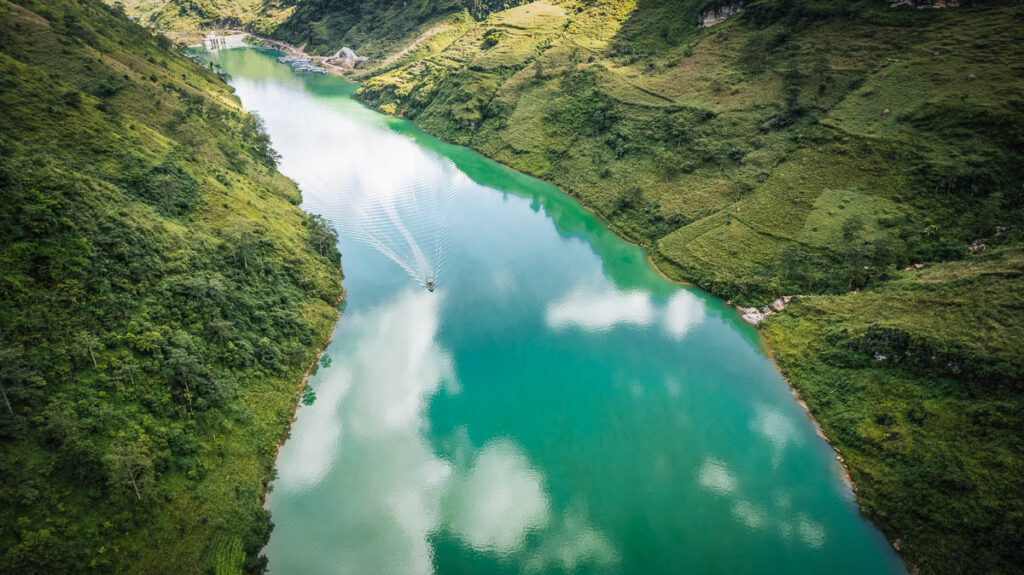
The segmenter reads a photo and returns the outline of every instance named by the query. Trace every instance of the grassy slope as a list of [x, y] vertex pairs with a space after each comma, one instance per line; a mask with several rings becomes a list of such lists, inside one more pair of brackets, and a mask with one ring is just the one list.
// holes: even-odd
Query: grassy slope
[[[741, 15], [708, 30], [693, 24], [707, 2], [602, 0], [587, 2], [542, 0], [491, 15], [441, 51], [368, 78], [356, 95], [382, 111], [412, 118], [432, 133], [554, 182], [599, 214], [623, 235], [651, 246], [651, 254], [668, 273], [750, 306], [786, 294], [815, 294], [769, 320], [765, 333], [785, 373], [844, 453], [859, 486], [864, 508], [923, 572], [1008, 572], [1022, 562], [1024, 427], [1020, 381], [1024, 378], [1019, 274], [1024, 152], [1024, 8], [1018, 1], [946, 10], [891, 9], [884, 2], [751, 2]], [[990, 247], [971, 256], [967, 246], [984, 237]], [[913, 263], [927, 263], [922, 272], [898, 272]], [[484, 37], [493, 29], [500, 41], [490, 47]]]
[[859, 490], [861, 506], [891, 536], [901, 538], [902, 552], [925, 573], [1010, 573], [1024, 561], [1021, 544], [1024, 503], [1024, 394], [1021, 337], [1024, 332], [1024, 249], [1003, 246], [960, 260], [906, 272], [854, 295], [808, 297], [793, 301], [784, 314], [771, 318], [764, 329], [779, 365], [821, 424], [825, 433], [843, 454]]
[[256, 567], [270, 525], [260, 497], [272, 473], [274, 449], [293, 412], [297, 385], [336, 318], [339, 260], [328, 230], [300, 211], [298, 189], [276, 171], [266, 137], [219, 78], [169, 50], [166, 42], [95, 1], [26, 0], [17, 4], [0, 0], [0, 225], [5, 246], [0, 256], [0, 385], [12, 409], [0, 403], [0, 573], [184, 573]]
[[402, 59], [406, 53], [419, 54], [442, 50], [453, 37], [457, 37], [473, 26], [475, 22], [459, 0], [385, 0], [375, 3], [367, 3], [350, 0], [312, 0], [298, 4], [294, 16], [275, 30], [275, 36], [297, 45], [305, 44], [310, 53], [333, 53], [343, 46], [353, 47], [360, 55], [373, 56], [373, 64], [379, 65], [386, 54]]
[[279, 25], [292, 15], [296, 7], [295, 2], [268, 0], [115, 0], [107, 4], [123, 6], [126, 12], [143, 24], [163, 31], [175, 37], [182, 33], [208, 29], [231, 28], [244, 29], [263, 34], [269, 34]]

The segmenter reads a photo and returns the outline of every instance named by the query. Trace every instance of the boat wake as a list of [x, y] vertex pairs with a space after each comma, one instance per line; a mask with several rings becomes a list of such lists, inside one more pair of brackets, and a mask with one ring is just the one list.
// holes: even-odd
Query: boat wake
[[[456, 179], [451, 177], [430, 178], [426, 181], [412, 173], [406, 178], [390, 182], [386, 189], [375, 187], [350, 187], [341, 189], [331, 185], [315, 174], [316, 185], [343, 203], [337, 227], [343, 235], [371, 247], [391, 260], [407, 273], [414, 281], [432, 291], [442, 275], [445, 255], [451, 228], [450, 214], [455, 195]], [[449, 159], [440, 166], [446, 172], [457, 170]]]

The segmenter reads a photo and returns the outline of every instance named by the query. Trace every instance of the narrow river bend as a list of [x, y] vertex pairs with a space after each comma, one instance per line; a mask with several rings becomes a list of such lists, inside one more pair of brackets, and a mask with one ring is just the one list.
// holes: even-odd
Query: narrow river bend
[[297, 76], [269, 52], [243, 47], [210, 56], [228, 72], [244, 106], [261, 114], [281, 158], [280, 169], [300, 185], [307, 210], [324, 216], [339, 227], [349, 301], [322, 366], [310, 382], [318, 398], [300, 409], [290, 438], [280, 452], [277, 477], [267, 501], [276, 525], [266, 551], [272, 574], [581, 573], [864, 574], [905, 573], [904, 566], [877, 530], [860, 515], [833, 453], [816, 431], [758, 342], [757, 333], [717, 298], [665, 281], [649, 265], [642, 250], [618, 239], [593, 216], [552, 186], [495, 164], [471, 151], [436, 141], [405, 120], [380, 115], [350, 98], [355, 86], [337, 77]]

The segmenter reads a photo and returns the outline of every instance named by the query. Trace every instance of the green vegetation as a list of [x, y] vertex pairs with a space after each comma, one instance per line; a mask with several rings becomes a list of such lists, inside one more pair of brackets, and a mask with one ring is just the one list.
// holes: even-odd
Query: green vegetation
[[243, 112], [229, 89], [214, 73], [169, 50], [169, 44], [99, 2], [60, 0], [0, 2], [0, 209], [4, 246], [0, 256], [0, 532], [0, 573], [234, 573], [258, 571], [270, 524], [261, 498], [272, 473], [274, 452], [293, 414], [299, 381], [329, 334], [341, 292], [334, 233], [324, 221], [301, 212], [299, 190], [275, 170], [274, 153], [258, 120]]
[[[292, 6], [226, 2], [250, 15], [244, 24], [323, 54], [347, 45], [370, 58], [354, 76], [365, 81], [356, 96], [386, 113], [409, 116], [431, 133], [553, 182], [592, 209], [621, 234], [647, 246], [664, 272], [745, 305], [761, 305], [781, 295], [803, 294], [766, 321], [764, 332], [783, 370], [846, 459], [865, 510], [923, 573], [1010, 572], [1024, 562], [1024, 423], [1021, 304], [1024, 137], [1024, 5], [1018, 0], [989, 1], [940, 10], [891, 5], [883, 0], [752, 0], [741, 12], [708, 29], [697, 24], [707, 11], [737, 4], [715, 0], [540, 0], [531, 3], [448, 0], [302, 0]], [[172, 220], [204, 206], [173, 166], [154, 162], [135, 188], [138, 199]], [[76, 339], [80, 365], [108, 353], [85, 334]], [[164, 8], [165, 22], [189, 26], [190, 10]], [[224, 9], [210, 10], [200, 25], [213, 26]], [[67, 93], [62, 106], [81, 106], [78, 95]], [[177, 179], [173, 188], [148, 183]], [[132, 451], [118, 452], [134, 468]]]
[[[897, 10], [872, 2], [847, 5], [754, 3], [738, 16], [712, 29], [697, 28], [693, 3], [643, 3], [632, 12], [630, 2], [557, 3], [543, 1], [496, 13], [441, 52], [368, 79], [356, 95], [383, 111], [412, 118], [433, 133], [550, 180], [592, 207], [626, 236], [653, 246], [677, 274], [730, 299], [755, 304], [786, 293], [837, 293], [866, 286], [864, 266], [877, 270], [965, 256], [968, 244], [1019, 218], [1022, 198], [1018, 169], [1024, 117], [1014, 63], [1022, 56], [1019, 5], [940, 11]], [[483, 36], [500, 29], [502, 38], [488, 49]]]
[[375, 73], [440, 53], [474, 27], [491, 12], [522, 4], [524, 0], [386, 0], [378, 2], [364, 2], [357, 0], [305, 0], [298, 3], [293, 13], [272, 32], [273, 36], [297, 45], [305, 45], [307, 53], [330, 54], [345, 46], [353, 47], [359, 55], [370, 58], [359, 66], [367, 73]]
[[140, 23], [165, 32], [175, 37], [188, 33], [209, 29], [245, 29], [259, 34], [268, 35], [282, 22], [288, 19], [294, 11], [296, 5], [294, 1], [261, 0], [115, 0], [108, 3], [138, 19]]
[[744, 305], [762, 305], [782, 295], [805, 294], [768, 320], [765, 333], [785, 372], [844, 455], [858, 484], [864, 509], [899, 546], [903, 557], [926, 573], [1007, 572], [1024, 562], [1024, 421], [1020, 266], [1024, 151], [1024, 5], [1014, 0], [928, 11], [876, 1], [756, 0], [745, 5], [742, 12], [709, 29], [697, 26], [699, 14], [727, 3], [687, 0], [542, 0], [489, 15], [439, 52], [422, 53], [399, 66], [370, 69], [357, 96], [384, 112], [412, 118], [429, 132], [553, 182], [594, 210], [623, 235], [645, 245], [665, 272]]
[[925, 573], [1008, 573], [1021, 564], [1024, 497], [1024, 385], [1024, 359], [1020, 344], [1024, 326], [1024, 251], [1017, 246], [993, 247], [966, 259], [900, 273], [857, 294], [806, 297], [792, 301], [784, 313], [769, 320], [765, 329], [778, 363], [821, 424], [826, 435], [843, 454], [859, 492], [861, 506], [887, 533], [899, 538], [902, 552]]
[[492, 12], [522, 4], [529, 0], [383, 0], [372, 2], [356, 0], [182, 0], [115, 0], [109, 3], [122, 9], [146, 25], [163, 31], [176, 38], [185, 38], [199, 30], [222, 29], [243, 29], [260, 35], [273, 37], [304, 48], [310, 54], [329, 55], [346, 46], [355, 48], [359, 54], [371, 59], [359, 65], [370, 72], [387, 69], [439, 53]]

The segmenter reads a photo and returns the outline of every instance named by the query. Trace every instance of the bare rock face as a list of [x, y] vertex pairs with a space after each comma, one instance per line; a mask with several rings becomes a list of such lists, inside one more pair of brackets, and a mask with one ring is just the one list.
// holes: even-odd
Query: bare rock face
[[764, 306], [760, 309], [755, 307], [747, 308], [737, 306], [737, 308], [742, 314], [742, 319], [752, 325], [757, 326], [762, 321], [775, 313], [782, 312], [787, 304], [794, 298], [803, 296], [797, 295], [790, 295], [786, 296], [781, 296], [769, 304]]
[[368, 60], [367, 58], [358, 56], [355, 51], [348, 47], [344, 47], [327, 59], [331, 62], [347, 67], [353, 67], [356, 62]]
[[701, 27], [709, 27], [720, 23], [724, 21], [728, 18], [742, 11], [743, 6], [743, 2], [735, 2], [730, 4], [710, 8], [700, 13], [698, 17], [698, 25]]

